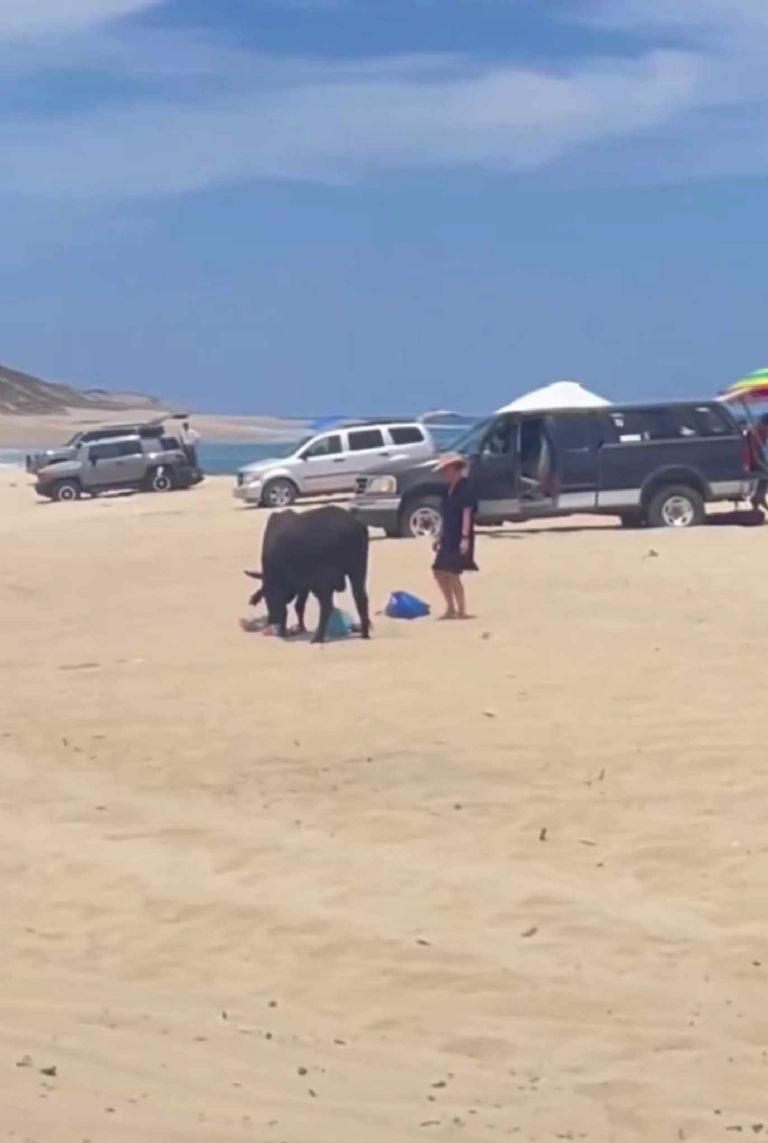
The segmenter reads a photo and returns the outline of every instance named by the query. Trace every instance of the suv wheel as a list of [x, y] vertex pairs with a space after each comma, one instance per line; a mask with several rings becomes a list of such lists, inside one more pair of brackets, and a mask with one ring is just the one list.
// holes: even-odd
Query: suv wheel
[[407, 504], [403, 512], [401, 530], [402, 535], [417, 538], [430, 538], [434, 540], [439, 537], [442, 527], [442, 517], [441, 504], [438, 497], [430, 496], [425, 496], [415, 499]]
[[262, 493], [262, 503], [265, 507], [274, 508], [285, 508], [291, 506], [297, 498], [298, 490], [291, 480], [283, 478], [275, 478], [266, 484]]
[[171, 491], [174, 487], [174, 482], [171, 473], [162, 468], [156, 470], [151, 474], [150, 485], [153, 492], [166, 492]]
[[655, 494], [650, 501], [648, 509], [648, 522], [653, 527], [665, 527], [684, 528], [702, 524], [705, 518], [704, 501], [699, 492], [688, 486], [668, 486]]
[[53, 486], [51, 493], [52, 499], [59, 502], [64, 502], [73, 501], [79, 499], [81, 494], [81, 489], [77, 480], [59, 480]]

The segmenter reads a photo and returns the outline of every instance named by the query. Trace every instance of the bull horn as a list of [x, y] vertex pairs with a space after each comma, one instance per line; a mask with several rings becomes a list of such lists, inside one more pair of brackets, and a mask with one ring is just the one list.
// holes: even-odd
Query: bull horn
[[244, 573], [247, 576], [259, 580], [263, 580], [263, 573], [254, 571], [245, 570]]

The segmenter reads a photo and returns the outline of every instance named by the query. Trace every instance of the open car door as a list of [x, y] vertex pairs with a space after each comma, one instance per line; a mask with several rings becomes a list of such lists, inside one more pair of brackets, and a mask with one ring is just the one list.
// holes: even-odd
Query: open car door
[[480, 443], [479, 453], [471, 458], [470, 475], [478, 505], [478, 516], [481, 520], [492, 521], [518, 516], [520, 509], [519, 486], [519, 452], [518, 447], [519, 419], [511, 416], [503, 416], [494, 420]]

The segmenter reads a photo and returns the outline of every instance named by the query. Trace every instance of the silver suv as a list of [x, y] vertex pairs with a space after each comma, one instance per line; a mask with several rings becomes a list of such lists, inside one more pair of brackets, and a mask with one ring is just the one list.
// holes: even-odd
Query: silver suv
[[74, 458], [55, 461], [37, 470], [35, 489], [40, 496], [57, 501], [74, 501], [84, 493], [94, 496], [107, 491], [123, 490], [168, 491], [178, 488], [188, 488], [202, 480], [202, 473], [190, 465], [188, 456], [173, 437], [149, 438], [132, 435], [81, 445]]
[[266, 459], [245, 466], [238, 471], [234, 496], [248, 503], [273, 508], [290, 506], [297, 498], [325, 494], [352, 492], [359, 475], [382, 463], [408, 459], [415, 463], [435, 455], [436, 447], [428, 429], [420, 421], [396, 421], [360, 422], [345, 424], [306, 439], [287, 457]]

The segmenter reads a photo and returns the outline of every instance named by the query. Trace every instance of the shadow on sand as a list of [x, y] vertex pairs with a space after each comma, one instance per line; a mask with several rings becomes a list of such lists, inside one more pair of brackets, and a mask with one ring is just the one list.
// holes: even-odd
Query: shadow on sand
[[[626, 528], [618, 521], [610, 523], [591, 523], [536, 526], [535, 522], [531, 521], [534, 526], [519, 527], [514, 526], [497, 529], [478, 529], [478, 533], [496, 540], [508, 540], [528, 538], [543, 534], [559, 534], [566, 535], [585, 532], [611, 532], [638, 531], [649, 532], [657, 530], [646, 527]], [[704, 524], [708, 527], [761, 527], [767, 522], [762, 512], [750, 509], [740, 510], [734, 510], [709, 513]]]

